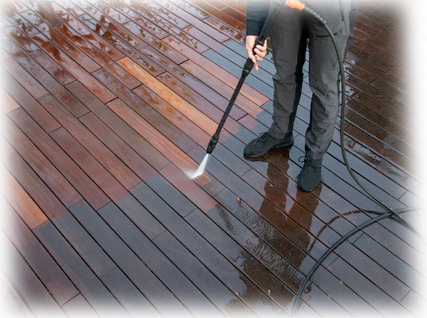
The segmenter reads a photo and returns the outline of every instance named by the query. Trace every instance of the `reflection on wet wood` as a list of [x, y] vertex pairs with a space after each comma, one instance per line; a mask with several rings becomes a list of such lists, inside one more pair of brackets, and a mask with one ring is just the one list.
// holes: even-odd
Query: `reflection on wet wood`
[[[2, 262], [0, 266], [35, 315], [42, 316], [47, 307], [57, 317], [90, 315], [124, 317], [146, 314], [152, 317], [256, 317], [290, 317], [295, 293], [314, 265], [335, 242], [357, 226], [383, 212], [381, 208], [360, 189], [344, 167], [340, 146], [339, 117], [331, 146], [323, 160], [322, 183], [310, 193], [300, 192], [296, 183], [305, 149], [305, 133], [310, 120], [311, 92], [306, 64], [302, 95], [294, 128], [295, 145], [289, 149], [277, 149], [254, 161], [242, 156], [245, 145], [272, 125], [274, 64], [268, 56], [246, 81], [225, 124], [214, 152], [208, 157], [205, 149], [216, 129], [239, 78], [247, 54], [244, 45], [246, 0], [7, 0], [0, 12], [1, 107], [0, 144], [1, 203], [4, 216], [0, 244], [6, 249], [17, 273]], [[355, 36], [345, 61], [347, 106], [344, 141], [352, 168], [368, 189], [393, 209], [422, 204], [424, 184], [418, 177], [420, 147], [413, 122], [414, 99], [410, 94], [407, 51], [401, 49], [403, 26], [410, 20], [396, 4], [386, 8], [368, 0], [363, 2], [356, 23]], [[390, 217], [370, 226], [351, 237], [326, 258], [313, 275], [299, 302], [299, 315], [313, 317], [362, 317], [419, 314], [414, 302], [426, 301], [424, 287], [427, 261], [422, 240], [401, 223]], [[418, 229], [424, 210], [402, 214]], [[202, 176], [191, 179], [205, 157], [208, 163]]]

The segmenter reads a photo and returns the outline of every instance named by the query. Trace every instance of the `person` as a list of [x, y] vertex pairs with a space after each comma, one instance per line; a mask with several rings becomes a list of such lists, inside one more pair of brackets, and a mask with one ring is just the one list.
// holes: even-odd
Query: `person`
[[[340, 72], [338, 58], [332, 42], [324, 26], [313, 17], [305, 12], [283, 6], [269, 34], [271, 42], [273, 60], [276, 70], [273, 76], [274, 87], [272, 124], [268, 130], [247, 144], [244, 150], [245, 157], [254, 158], [259, 157], [276, 148], [292, 146], [294, 141], [293, 134], [293, 127], [297, 109], [300, 99], [303, 81], [303, 68], [306, 58], [307, 45], [309, 53], [309, 85], [312, 92], [310, 115], [310, 120], [305, 136], [305, 149], [304, 164], [297, 182], [299, 188], [304, 191], [310, 192], [320, 183], [322, 159], [332, 140], [335, 124], [337, 118], [339, 105], [339, 88]], [[322, 16], [333, 33], [342, 55], [344, 57], [350, 45], [350, 41], [354, 34], [354, 26], [359, 6], [359, 0], [306, 0], [304, 3]], [[268, 15], [271, 3], [267, 0], [248, 0], [246, 18], [246, 48], [248, 56], [254, 63], [254, 68], [258, 71], [258, 65], [266, 55], [267, 44], [254, 46], [266, 19]]]

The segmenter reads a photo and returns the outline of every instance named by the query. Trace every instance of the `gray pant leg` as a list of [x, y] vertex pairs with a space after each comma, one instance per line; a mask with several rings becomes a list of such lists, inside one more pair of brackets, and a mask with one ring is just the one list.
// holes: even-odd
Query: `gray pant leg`
[[[326, 152], [331, 142], [333, 135], [338, 112], [339, 102], [339, 62], [332, 42], [323, 27], [312, 20], [309, 24], [310, 75], [310, 87], [313, 93], [311, 105], [311, 111], [310, 122], [306, 134], [306, 154], [316, 160], [321, 159]], [[349, 30], [348, 11], [345, 19], [340, 23], [335, 21], [333, 31], [342, 56], [344, 56], [349, 38]], [[337, 18], [342, 19], [338, 14]]]
[[284, 136], [292, 132], [298, 104], [300, 99], [303, 79], [303, 75], [302, 68], [305, 61], [305, 55], [307, 43], [307, 32], [305, 15], [296, 10], [284, 7], [283, 12], [276, 22], [270, 34], [273, 53], [273, 57], [276, 69], [276, 73], [273, 77], [274, 85], [273, 112], [273, 122], [268, 132], [275, 138], [284, 138]]

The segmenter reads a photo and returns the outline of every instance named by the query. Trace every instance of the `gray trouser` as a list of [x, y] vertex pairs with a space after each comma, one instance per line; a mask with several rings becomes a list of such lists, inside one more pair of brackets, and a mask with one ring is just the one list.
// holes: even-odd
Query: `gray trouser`
[[[339, 65], [335, 50], [332, 42], [323, 26], [303, 12], [285, 7], [275, 24], [270, 34], [276, 72], [274, 76], [273, 123], [268, 132], [276, 138], [283, 138], [292, 132], [298, 104], [300, 99], [303, 80], [303, 66], [306, 58], [307, 38], [309, 42], [309, 84], [313, 94], [312, 98], [309, 125], [306, 132], [305, 143], [306, 154], [316, 160], [321, 158], [326, 152], [331, 142], [338, 113], [339, 99]], [[325, 8], [328, 24], [334, 34], [342, 55], [345, 55], [352, 33], [357, 10], [350, 13], [350, 5], [347, 9], [338, 5], [334, 8]]]

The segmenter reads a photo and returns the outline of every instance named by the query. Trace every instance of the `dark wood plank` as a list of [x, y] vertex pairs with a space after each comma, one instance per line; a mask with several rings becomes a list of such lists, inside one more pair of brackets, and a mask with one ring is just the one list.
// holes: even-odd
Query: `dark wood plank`
[[63, 51], [71, 58], [75, 61], [89, 73], [94, 71], [100, 68], [100, 67], [95, 61], [91, 59], [84, 53], [73, 45], [62, 35], [54, 28], [50, 26], [36, 16], [35, 17], [30, 11], [28, 14], [24, 13], [22, 15], [26, 18], [49, 40], [57, 47]]
[[407, 315], [408, 311], [387, 295], [371, 282], [369, 281], [354, 269], [340, 259], [338, 259], [328, 267], [330, 271], [340, 278], [342, 282], [348, 286], [353, 290], [367, 302], [382, 314], [387, 315], [399, 313], [403, 315]]
[[268, 313], [277, 314], [282, 312], [273, 302], [254, 285], [252, 281], [243, 275], [234, 267], [207, 241], [197, 232], [184, 221], [181, 217], [177, 217], [176, 213], [167, 205], [148, 187], [144, 183], [132, 190], [133, 194], [156, 216], [181, 243], [195, 255], [227, 286], [234, 292], [237, 297], [241, 299], [256, 313], [264, 314]]
[[100, 163], [125, 187], [130, 188], [139, 183], [140, 179], [122, 162], [86, 128], [60, 104], [51, 96], [47, 95], [40, 99], [40, 101], [44, 106], [47, 109], [62, 123], [63, 127], [67, 129]]
[[70, 184], [48, 160], [24, 134], [19, 129], [9, 118], [2, 118], [2, 134], [16, 150], [29, 164], [45, 183], [50, 186], [52, 190], [64, 204], [66, 206], [70, 206], [79, 201], [81, 197]]
[[126, 196], [127, 191], [92, 155], [75, 139], [65, 129], [61, 128], [51, 134], [52, 137], [61, 147], [79, 166], [103, 191], [113, 202], [118, 201]]
[[163, 317], [153, 306], [147, 299], [135, 286], [124, 274], [120, 269], [116, 268], [102, 278], [103, 281], [113, 294], [123, 306], [126, 310], [132, 317], [140, 315], [142, 312], [149, 317], [159, 318]]
[[[94, 76], [101, 82], [112, 90], [120, 99], [140, 116], [147, 121], [156, 129], [173, 142], [181, 149], [186, 152], [194, 148], [196, 145], [193, 140], [192, 140], [181, 132], [162, 116], [157, 112], [151, 108], [142, 100], [131, 91], [129, 90], [116, 79], [108, 73], [104, 71], [94, 72]], [[121, 63], [118, 63], [133, 74], [132, 69], [129, 70], [128, 66]], [[137, 76], [138, 80], [143, 78]], [[139, 71], [144, 71], [140, 67]], [[132, 66], [137, 67], [134, 63]], [[111, 103], [117, 102], [115, 100]]]
[[74, 298], [64, 305], [62, 307], [64, 311], [68, 317], [76, 318], [82, 316], [92, 318], [99, 317], [96, 313], [86, 300], [80, 293], [79, 295], [78, 295]]
[[[86, 13], [84, 11], [76, 12], [74, 11], [79, 8], [71, 5], [71, 2], [61, 0], [60, 5], [57, 3], [52, 1], [44, 4], [47, 6], [61, 18], [65, 23], [68, 26], [78, 33], [79, 35], [98, 49], [103, 53], [111, 58], [111, 59], [116, 60], [123, 57], [122, 53], [103, 39], [97, 37], [95, 33], [93, 32], [77, 19], [77, 17]], [[63, 25], [56, 27], [59, 28], [63, 28]]]
[[74, 206], [71, 210], [73, 214], [85, 227], [123, 271], [144, 294], [153, 305], [167, 315], [173, 312], [174, 314], [187, 315], [188, 311], [183, 305], [150, 270], [130, 249], [117, 235], [101, 218], [101, 217], [86, 204], [82, 203]]
[[[17, 48], [19, 47], [26, 52], [38, 62], [44, 69], [61, 83], [64, 85], [71, 82], [75, 80], [75, 78], [65, 70], [51, 58], [39, 48], [27, 37], [22, 33], [11, 27], [3, 28], [3, 30], [8, 29], [8, 34], [10, 38], [5, 35], [4, 33], [0, 33], [0, 37], [2, 40], [2, 48], [6, 51], [12, 56], [16, 59], [16, 55], [19, 55], [21, 50]], [[30, 68], [27, 69], [31, 72]]]
[[109, 272], [115, 266], [111, 261], [87, 233], [83, 229], [79, 223], [75, 220], [49, 188], [40, 179], [23, 160], [19, 155], [14, 154], [2, 160], [11, 173], [33, 199], [36, 204], [43, 210], [46, 215], [56, 227], [60, 231], [64, 234], [67, 240], [97, 275], [102, 276]]
[[67, 155], [54, 141], [49, 135], [45, 134], [35, 122], [22, 110], [17, 110], [9, 114], [9, 116], [14, 122], [30, 139], [50, 161], [84, 198], [96, 209], [101, 207], [110, 201], [107, 197], [95, 184]]
[[226, 315], [243, 315], [246, 317], [255, 317], [254, 313], [248, 309], [231, 290], [228, 289], [193, 255], [174, 237], [168, 232], [166, 232], [155, 239], [154, 242], [180, 269], [186, 276], [190, 278], [203, 293]]
[[46, 223], [42, 226], [37, 228], [35, 234], [42, 243], [72, 281], [83, 296], [97, 313], [102, 316], [111, 316], [130, 317], [127, 313], [97, 276], [92, 271], [84, 261], [80, 257], [64, 238], [58, 230], [50, 223]]
[[20, 106], [25, 109], [34, 120], [47, 132], [52, 131], [60, 127], [60, 124], [40, 105], [38, 101], [33, 98], [18, 82], [7, 73], [2, 73], [1, 80], [0, 84], [3, 88]]
[[50, 56], [59, 64], [77, 79], [87, 87], [99, 98], [104, 102], [108, 102], [116, 97], [107, 89], [98, 82], [87, 72], [73, 60], [66, 55], [56, 47], [43, 35], [34, 35], [31, 39], [37, 44]]
[[76, 82], [67, 86], [68, 89], [105, 123], [119, 136], [128, 144], [142, 157], [156, 169], [160, 169], [170, 163], [166, 158], [136, 132], [123, 121], [99, 100], [85, 88], [82, 84]]
[[8, 113], [17, 109], [21, 107], [19, 105], [1, 86], [0, 88], [0, 98], [2, 102], [0, 105], [1, 108], [3, 112], [7, 114]]
[[2, 210], [8, 221], [8, 225], [2, 225], [2, 229], [34, 272], [44, 284], [51, 295], [60, 306], [64, 304], [78, 294], [78, 291], [61, 269], [44, 248], [27, 226], [10, 205], [2, 205]]
[[4, 197], [20, 216], [31, 229], [35, 228], [47, 221], [47, 217], [39, 207], [35, 203], [32, 199], [24, 190], [20, 185], [13, 177], [3, 164], [1, 164], [0, 167], [3, 182], [2, 183], [1, 192]]
[[13, 147], [10, 144], [3, 136], [4, 135], [0, 135], [0, 159], [8, 155], [9, 155], [15, 151]]
[[205, 115], [197, 111], [195, 111], [193, 106], [187, 102], [181, 97], [173, 92], [172, 90], [163, 84], [156, 78], [152, 76], [128, 58], [125, 58], [117, 62], [121, 65], [132, 74], [141, 81], [148, 87], [157, 94], [162, 96], [168, 103], [175, 107], [183, 114], [191, 120], [199, 125], [203, 129], [211, 135], [216, 130], [216, 126], [214, 122]]
[[142, 180], [148, 179], [157, 172], [133, 150], [127, 145], [92, 113], [91, 113], [80, 118], [80, 119], [85, 126], [115, 154]]
[[219, 314], [218, 310], [178, 268], [144, 235], [138, 229], [118, 208], [111, 204], [98, 211], [100, 215], [105, 221], [129, 247], [153, 272], [165, 285], [194, 315], [199, 316], [207, 311], [211, 314], [215, 316]]
[[[172, 37], [168, 37], [163, 40], [177, 50], [181, 52], [191, 60], [213, 74], [224, 82], [231, 87], [234, 88], [237, 86], [238, 79], [225, 70], [220, 68], [202, 55], [196, 52], [181, 42]], [[259, 105], [261, 105], [268, 101], [268, 98], [258, 92], [254, 90], [246, 84], [244, 84], [241, 90], [241, 94]]]
[[2, 66], [10, 75], [14, 77], [17, 82], [19, 83], [36, 99], [46, 94], [47, 92], [45, 88], [38, 82], [20, 65], [13, 59], [2, 50], [0, 50]]
[[[8, 263], [6, 265], [4, 261], [0, 263], [2, 271], [6, 274], [8, 278], [12, 283], [20, 292], [20, 296], [33, 314], [42, 316], [46, 315], [46, 312], [57, 317], [67, 317], [60, 307], [49, 293], [29, 266], [12, 244], [5, 236], [4, 232], [0, 232], [0, 241], [2, 249], [8, 257], [7, 259]], [[13, 266], [8, 265], [12, 262]]]

